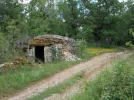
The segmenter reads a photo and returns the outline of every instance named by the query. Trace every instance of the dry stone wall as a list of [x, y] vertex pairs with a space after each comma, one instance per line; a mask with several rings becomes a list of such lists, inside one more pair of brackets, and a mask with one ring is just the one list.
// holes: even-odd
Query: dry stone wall
[[[44, 54], [45, 62], [52, 61], [55, 59], [63, 59], [68, 61], [73, 60], [73, 61], [75, 60], [79, 60], [75, 54], [76, 54], [76, 42], [75, 40], [70, 38], [57, 35], [40, 35], [42, 36], [38, 36], [29, 41], [29, 46], [34, 48], [36, 46], [44, 46]], [[29, 53], [32, 52], [32, 53], [35, 51], [31, 52], [33, 51], [29, 51]], [[33, 54], [32, 54], [33, 56], [35, 55]], [[30, 49], [33, 50], [35, 49]]]

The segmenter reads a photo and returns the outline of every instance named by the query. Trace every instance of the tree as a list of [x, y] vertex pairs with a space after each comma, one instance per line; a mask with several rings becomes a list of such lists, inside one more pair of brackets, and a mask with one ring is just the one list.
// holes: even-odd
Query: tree
[[96, 0], [95, 2], [91, 1], [89, 1], [83, 0], [86, 10], [87, 8], [90, 11], [89, 16], [94, 19], [93, 20], [89, 18], [90, 19], [89, 21], [93, 22], [94, 26], [95, 24], [95, 29], [94, 27], [93, 32], [94, 38], [96, 42], [100, 42], [104, 40], [104, 41], [109, 43], [114, 37], [115, 39], [116, 34], [118, 34], [114, 29], [115, 26], [116, 28], [116, 23], [118, 23], [119, 19], [118, 21], [118, 16], [122, 13], [123, 5], [124, 7], [123, 3], [122, 3], [117, 0]]
[[66, 0], [64, 1], [59, 3], [58, 6], [59, 17], [63, 20], [66, 28], [66, 32], [64, 32], [64, 35], [77, 39], [83, 39], [90, 40], [86, 37], [88, 37], [92, 35], [88, 35], [91, 34], [93, 25], [92, 22], [86, 21], [88, 20], [87, 16], [88, 14], [88, 10], [87, 12], [83, 5], [83, 2], [80, 0], [74, 1], [76, 0]]
[[7, 51], [9, 46], [8, 41], [4, 36], [3, 33], [0, 32], [0, 63], [1, 63], [5, 60], [4, 57], [5, 53], [6, 55], [6, 51]]
[[78, 3], [77, 5], [77, 1], [71, 0], [68, 0], [61, 2], [58, 4], [59, 10], [59, 16], [62, 17], [60, 18], [64, 20], [64, 22], [66, 25], [67, 32], [63, 34], [70, 37], [75, 37], [73, 38], [77, 37], [78, 29], [80, 26], [78, 21], [79, 17], [78, 19], [79, 11], [77, 7]]
[[56, 8], [54, 7], [56, 7], [53, 0], [32, 0], [29, 5], [28, 7], [28, 11], [27, 9], [29, 15], [27, 19], [29, 28], [29, 32], [31, 36], [35, 36], [43, 34], [53, 34], [57, 33], [55, 32], [56, 30], [59, 31], [55, 28], [58, 28], [58, 24], [56, 23], [61, 23], [61, 19], [60, 21], [57, 17], [58, 16], [57, 13]]
[[125, 14], [125, 18], [123, 19], [126, 19], [128, 23], [128, 27], [129, 29], [132, 28], [134, 29], [134, 1], [132, 0], [128, 0], [126, 3], [126, 7], [127, 9]]
[[[0, 46], [5, 45], [6, 49], [3, 49], [2, 52], [4, 52], [0, 55], [4, 56], [3, 59], [7, 56], [14, 55], [17, 53], [16, 47], [17, 45], [17, 41], [21, 39], [23, 37], [27, 35], [26, 32], [27, 34], [26, 25], [27, 27], [25, 17], [24, 12], [23, 14], [24, 9], [23, 5], [18, 2], [18, 0], [6, 0], [2, 1], [2, 0], [0, 2], [0, 8], [1, 6], [0, 13], [0, 26], [1, 40], [1, 44]], [[14, 56], [10, 57], [12, 58], [16, 57]], [[5, 61], [8, 59], [4, 60]]]

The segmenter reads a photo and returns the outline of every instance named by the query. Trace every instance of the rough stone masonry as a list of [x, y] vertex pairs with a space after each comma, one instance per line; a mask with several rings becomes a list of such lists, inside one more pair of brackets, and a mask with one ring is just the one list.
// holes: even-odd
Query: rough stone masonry
[[34, 38], [29, 41], [28, 50], [27, 49], [29, 59], [35, 62], [38, 61], [46, 62], [55, 60], [56, 59], [62, 59], [68, 61], [72, 61], [79, 60], [79, 59], [76, 55], [76, 41], [73, 39], [66, 37], [65, 37], [58, 35], [40, 35], [42, 36], [38, 36]]

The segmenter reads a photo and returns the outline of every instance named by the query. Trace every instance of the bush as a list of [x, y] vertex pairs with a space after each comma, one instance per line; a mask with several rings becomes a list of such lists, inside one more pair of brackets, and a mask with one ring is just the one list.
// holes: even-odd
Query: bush
[[103, 72], [98, 76], [96, 80], [89, 82], [86, 85], [85, 91], [82, 93], [74, 97], [73, 100], [134, 100], [134, 68], [134, 57], [132, 57], [125, 61], [120, 62], [116, 64], [115, 65], [112, 69], [113, 70], [107, 70]]
[[87, 42], [84, 40], [77, 40], [76, 43], [76, 55], [81, 58], [82, 54], [83, 56], [84, 50], [87, 46]]

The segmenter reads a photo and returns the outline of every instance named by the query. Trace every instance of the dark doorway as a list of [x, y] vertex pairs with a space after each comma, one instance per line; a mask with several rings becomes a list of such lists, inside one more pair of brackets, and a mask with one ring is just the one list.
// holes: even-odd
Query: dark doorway
[[35, 57], [35, 62], [41, 62], [39, 61], [44, 62], [44, 46], [35, 46], [35, 55], [36, 59]]

